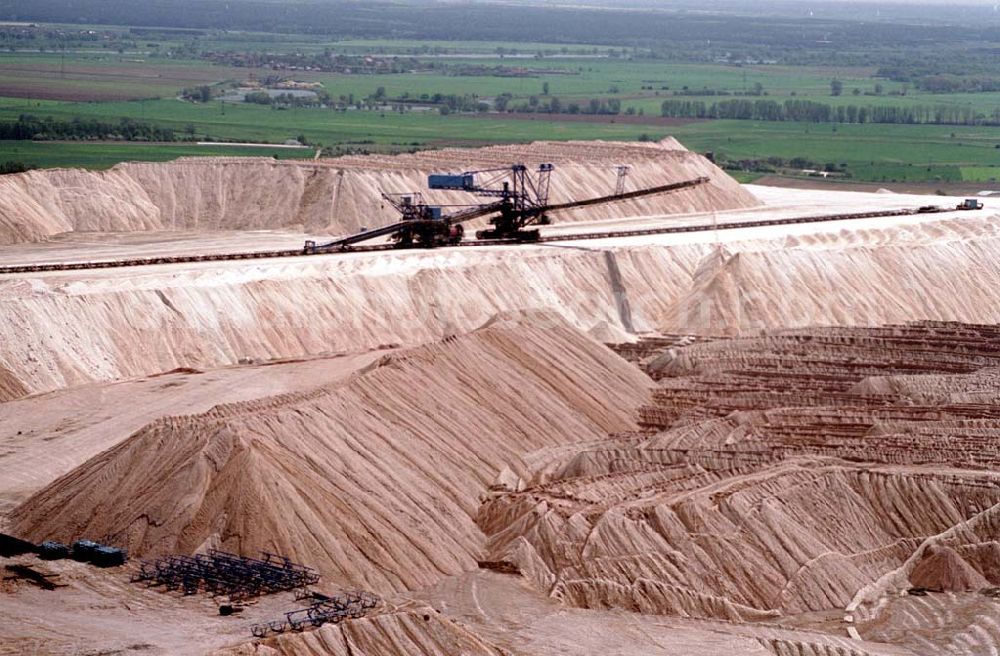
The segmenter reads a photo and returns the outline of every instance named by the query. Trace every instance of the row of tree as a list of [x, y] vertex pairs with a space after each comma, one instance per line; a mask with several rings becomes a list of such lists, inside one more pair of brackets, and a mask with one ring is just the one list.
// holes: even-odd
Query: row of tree
[[1000, 106], [988, 115], [977, 112], [971, 107], [937, 106], [933, 107], [920, 105], [908, 106], [886, 105], [873, 106], [841, 105], [835, 106], [813, 101], [790, 99], [782, 103], [772, 100], [756, 100], [736, 99], [710, 103], [670, 99], [661, 104], [661, 116], [676, 118], [727, 119], [770, 121], [791, 121], [825, 123], [933, 124], [952, 125], [1000, 125]]
[[[584, 101], [566, 101], [556, 97], [541, 98], [537, 96], [531, 96], [525, 101], [514, 103], [511, 94], [504, 93], [494, 99], [494, 108], [499, 112], [558, 114], [618, 115], [622, 112], [621, 101], [616, 98], [595, 98]], [[630, 112], [634, 113], [634, 109], [630, 108]]]
[[37, 167], [30, 165], [18, 160], [9, 160], [0, 163], [0, 175], [4, 175], [16, 173], [22, 173]]
[[60, 140], [91, 139], [137, 141], [172, 141], [176, 138], [173, 130], [125, 118], [115, 122], [106, 122], [93, 119], [75, 118], [69, 121], [59, 121], [49, 117], [41, 118], [22, 113], [15, 122], [0, 122], [0, 139], [9, 140]]
[[280, 93], [272, 95], [265, 91], [255, 91], [247, 93], [244, 97], [244, 102], [281, 107], [331, 107], [335, 106], [333, 99], [327, 92], [321, 90], [312, 94], [300, 95], [289, 93]]
[[879, 67], [876, 76], [896, 81], [913, 84], [916, 88], [929, 93], [984, 93], [1000, 91], [1000, 78], [996, 74], [995, 64], [992, 64], [988, 54], [984, 53], [984, 57], [977, 59], [971, 55], [957, 59], [937, 59], [930, 61], [901, 63], [896, 65]]
[[745, 172], [772, 173], [786, 172], [790, 169], [796, 172], [804, 170], [821, 171], [836, 174], [840, 177], [851, 177], [847, 163], [837, 163], [833, 162], [821, 163], [802, 157], [785, 158], [774, 156], [762, 158], [731, 159], [723, 155], [717, 155], [715, 161], [721, 167], [727, 170], [736, 170]]

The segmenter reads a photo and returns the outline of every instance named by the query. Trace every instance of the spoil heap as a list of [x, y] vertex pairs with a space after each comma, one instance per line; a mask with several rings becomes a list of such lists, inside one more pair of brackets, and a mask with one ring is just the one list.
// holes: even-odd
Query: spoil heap
[[693, 243], [638, 244], [631, 242], [582, 248], [531, 246], [286, 259], [222, 265], [183, 265], [65, 274], [14, 276], [0, 278], [0, 311], [8, 320], [0, 325], [0, 362], [30, 394], [84, 383], [135, 377], [186, 367], [207, 370], [236, 363], [373, 349], [386, 344], [411, 346], [475, 328], [498, 312], [537, 308], [553, 309], [581, 330], [598, 330], [603, 338], [657, 329], [706, 335], [755, 333], [763, 328], [815, 325], [877, 325], [927, 318], [988, 323], [1000, 321], [1000, 308], [992, 299], [992, 290], [1000, 287], [1000, 222], [987, 217], [966, 217], [876, 228], [838, 229], [795, 238], [763, 231], [748, 232], [727, 244], [721, 256], [708, 233]]
[[609, 195], [615, 191], [616, 165], [630, 165], [628, 191], [708, 176], [711, 183], [673, 194], [656, 196], [554, 217], [561, 221], [755, 207], [760, 202], [708, 160], [687, 150], [672, 138], [657, 144], [605, 143], [601, 142], [539, 143], [478, 149], [449, 149], [413, 155], [348, 157], [304, 162], [249, 158], [187, 158], [168, 163], [124, 163], [104, 172], [60, 169], [5, 176], [0, 181], [0, 244], [38, 241], [57, 234], [76, 231], [128, 232], [132, 231], [294, 229], [317, 233], [344, 234], [398, 220], [379, 194], [421, 191], [428, 202], [446, 204], [481, 203], [482, 199], [469, 193], [427, 191], [428, 173], [506, 167], [518, 161], [532, 166], [543, 162], [557, 164], [557, 180], [552, 187], [553, 203]]
[[1000, 648], [1000, 625], [997, 621], [997, 600], [979, 593], [961, 594], [932, 594], [918, 596], [908, 595], [891, 598], [881, 605], [873, 619], [862, 623], [859, 627], [867, 639], [904, 646], [917, 655], [978, 656], [997, 653]]
[[28, 390], [24, 386], [10, 371], [0, 365], [0, 403], [16, 399], [27, 394]]
[[863, 601], [892, 586], [906, 589], [911, 571], [969, 588], [981, 581], [1000, 584], [998, 528], [1000, 519], [1000, 393], [992, 382], [1000, 359], [1000, 329], [990, 326], [924, 323], [878, 329], [834, 328], [777, 332], [751, 338], [704, 341], [670, 349], [648, 366], [661, 385], [639, 419], [650, 432], [625, 434], [575, 447], [536, 452], [534, 472], [495, 491], [479, 514], [479, 524], [490, 537], [490, 559], [514, 563], [541, 589], [572, 604], [590, 608], [617, 606], [639, 611], [746, 621], [845, 607], [864, 589]]
[[474, 333], [385, 358], [345, 383], [307, 393], [218, 407], [202, 415], [158, 420], [45, 488], [16, 509], [11, 518], [12, 532], [36, 539], [70, 539], [80, 535], [106, 535], [135, 556], [190, 552], [212, 546], [243, 553], [276, 552], [318, 568], [329, 581], [384, 592], [433, 584], [440, 576], [476, 568], [482, 537], [473, 521], [480, 494], [502, 468], [525, 469], [517, 454], [633, 428], [636, 409], [648, 396], [649, 378], [551, 314], [537, 313], [526, 316], [499, 318]]
[[764, 230], [752, 236], [761, 241], [723, 246], [707, 253], [693, 266], [681, 292], [659, 313], [657, 326], [666, 331], [714, 335], [745, 335], [768, 329], [821, 325], [862, 325], [875, 326], [924, 319], [986, 323], [1000, 322], [1000, 312], [991, 291], [1000, 287], [1000, 265], [993, 254], [1000, 249], [1000, 227], [994, 215], [923, 221], [910, 218], [894, 224], [883, 220], [790, 236], [787, 230]]
[[214, 652], [211, 656], [387, 656], [392, 655], [407, 656], [417, 654], [424, 656], [502, 656], [506, 653], [453, 622], [444, 619], [430, 608], [419, 608], [403, 612], [389, 613], [347, 622], [341, 625], [327, 625], [317, 630], [280, 636], [263, 644], [247, 644]]
[[928, 550], [909, 575], [909, 580], [914, 586], [932, 591], [963, 592], [975, 592], [990, 586], [988, 580], [960, 556], [955, 550], [948, 547], [936, 547]]

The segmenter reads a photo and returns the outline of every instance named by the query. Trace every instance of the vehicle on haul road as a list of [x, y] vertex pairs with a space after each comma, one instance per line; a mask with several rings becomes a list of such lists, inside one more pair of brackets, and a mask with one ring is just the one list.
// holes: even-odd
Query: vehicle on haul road
[[966, 199], [957, 205], [956, 209], [961, 210], [976, 210], [983, 209], [984, 206], [982, 202], [977, 199]]

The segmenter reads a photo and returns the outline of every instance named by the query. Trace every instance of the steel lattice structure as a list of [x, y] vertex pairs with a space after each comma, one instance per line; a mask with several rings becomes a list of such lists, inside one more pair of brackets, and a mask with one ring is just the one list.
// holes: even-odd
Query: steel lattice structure
[[162, 585], [168, 591], [178, 590], [187, 596], [202, 591], [215, 595], [227, 595], [233, 600], [240, 600], [281, 591], [300, 588], [317, 583], [320, 577], [316, 571], [308, 567], [294, 563], [286, 557], [263, 552], [261, 559], [250, 558], [211, 549], [208, 553], [191, 556], [168, 556], [143, 562], [132, 580], [136, 582], [146, 582], [151, 585]]
[[286, 612], [283, 619], [253, 625], [250, 630], [255, 637], [261, 638], [289, 631], [300, 631], [307, 628], [315, 628], [327, 623], [339, 623], [347, 619], [360, 618], [379, 605], [381, 599], [372, 593], [361, 591], [347, 591], [330, 597], [323, 595], [314, 595], [314, 598], [318, 597], [309, 607]]

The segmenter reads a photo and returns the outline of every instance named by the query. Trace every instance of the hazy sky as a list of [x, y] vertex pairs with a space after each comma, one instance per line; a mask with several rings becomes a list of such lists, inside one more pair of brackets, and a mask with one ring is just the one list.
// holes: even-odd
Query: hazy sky
[[[998, 4], [998, 0], [953, 0], [949, 1], [945, 0], [808, 0], [806, 1], [821, 4], [828, 2], [840, 3], [849, 2], [863, 2], [867, 4], [893, 4], [916, 5], [929, 5], [946, 7], [956, 5], [970, 5], [993, 6]], [[746, 4], [750, 5], [754, 4], [754, 0], [746, 0]]]
[[[875, 5], [883, 4], [918, 5], [947, 7], [956, 5], [975, 6], [1000, 6], [1000, 0], [798, 0], [798, 4], [805, 6], [811, 5], [855, 3], [871, 4]], [[679, 3], [673, 0], [638, 0], [634, 2], [624, 0], [620, 4], [627, 5], [641, 4], [647, 6], [657, 6], [670, 7], [679, 4], [687, 5], [691, 3], [683, 0]], [[722, 4], [731, 5], [741, 4], [751, 8], [769, 4], [768, 0], [723, 0]], [[596, 0], [596, 2], [583, 0], [583, 4], [593, 4], [612, 5], [619, 4], [616, 0]], [[713, 0], [705, 0], [703, 4], [707, 9], [718, 3]], [[790, 0], [778, 0], [778, 4], [790, 4]], [[551, 4], [553, 0], [540, 0]], [[555, 0], [557, 4], [559, 0]]]

